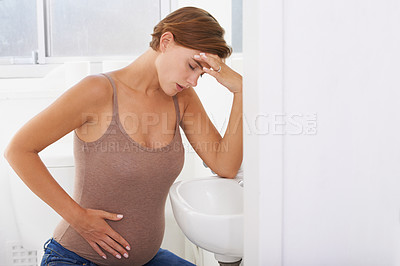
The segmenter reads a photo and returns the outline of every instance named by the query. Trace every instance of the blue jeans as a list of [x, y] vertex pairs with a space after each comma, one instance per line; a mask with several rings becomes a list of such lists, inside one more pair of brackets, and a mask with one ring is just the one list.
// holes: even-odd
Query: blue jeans
[[[81, 257], [75, 253], [65, 248], [60, 244], [52, 238], [47, 241], [44, 246], [45, 252], [41, 262], [41, 266], [67, 266], [76, 265], [97, 266], [94, 263]], [[156, 255], [149, 262], [144, 265], [147, 266], [173, 266], [177, 265], [188, 266], [195, 266], [195, 265], [179, 257], [167, 250], [160, 248]]]

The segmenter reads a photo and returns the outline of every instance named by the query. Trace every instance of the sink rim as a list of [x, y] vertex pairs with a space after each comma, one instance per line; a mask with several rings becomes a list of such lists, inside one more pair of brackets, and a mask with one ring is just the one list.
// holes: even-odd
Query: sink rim
[[[194, 208], [182, 197], [180, 193], [178, 193], [180, 187], [184, 184], [191, 182], [199, 182], [207, 180], [230, 180], [234, 182], [235, 182], [235, 180], [217, 176], [206, 176], [208, 177], [203, 177], [194, 179], [177, 181], [171, 187], [169, 191], [170, 196], [172, 200], [183, 207], [194, 213], [198, 214], [198, 215], [214, 217], [225, 217], [238, 218], [243, 217], [243, 211], [239, 214], [210, 214], [202, 212]], [[242, 188], [237, 182], [237, 184], [243, 191], [243, 186]]]

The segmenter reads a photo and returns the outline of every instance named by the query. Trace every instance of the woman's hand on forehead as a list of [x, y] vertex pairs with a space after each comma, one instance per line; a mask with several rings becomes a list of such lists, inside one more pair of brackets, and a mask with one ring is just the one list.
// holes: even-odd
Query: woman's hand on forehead
[[233, 93], [242, 92], [242, 76], [233, 70], [225, 64], [225, 60], [221, 59], [218, 55], [207, 53], [200, 53], [193, 56], [194, 60], [197, 60], [203, 67], [203, 71], [208, 74], [212, 76], [221, 84], [227, 88]]

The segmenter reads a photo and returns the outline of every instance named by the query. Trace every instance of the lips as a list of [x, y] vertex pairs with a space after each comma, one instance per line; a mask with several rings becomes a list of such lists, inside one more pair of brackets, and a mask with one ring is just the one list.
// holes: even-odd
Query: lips
[[179, 92], [182, 91], [183, 91], [184, 87], [183, 87], [176, 83], [176, 87]]

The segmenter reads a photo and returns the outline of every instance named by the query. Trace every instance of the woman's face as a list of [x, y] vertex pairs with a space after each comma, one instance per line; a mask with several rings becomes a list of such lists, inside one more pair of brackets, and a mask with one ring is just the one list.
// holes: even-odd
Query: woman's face
[[193, 56], [200, 53], [200, 51], [194, 50], [177, 45], [172, 39], [164, 49], [160, 49], [160, 53], [156, 61], [156, 65], [160, 86], [167, 95], [171, 96], [175, 95], [179, 92], [190, 87], [195, 87], [197, 84], [198, 78], [204, 73], [203, 66], [210, 67], [203, 62], [201, 63], [193, 58]]

